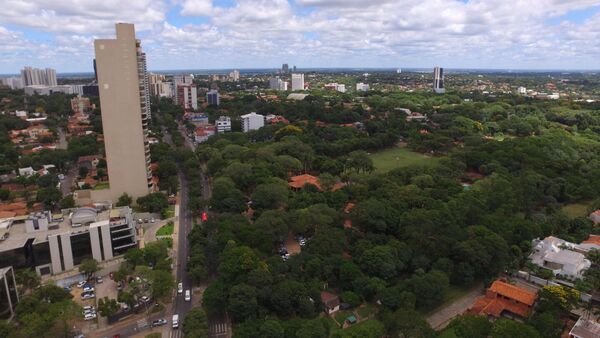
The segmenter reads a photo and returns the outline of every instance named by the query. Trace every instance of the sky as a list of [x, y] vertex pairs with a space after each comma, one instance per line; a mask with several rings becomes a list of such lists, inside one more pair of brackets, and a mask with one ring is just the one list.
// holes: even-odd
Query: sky
[[398, 68], [425, 68], [439, 65], [448, 68], [520, 69], [600, 69], [600, 0], [101, 0], [3, 0], [0, 15], [0, 74], [16, 73], [24, 66], [51, 67], [60, 72], [92, 72], [94, 38], [114, 38], [114, 23], [119, 22], [134, 23], [151, 70], [192, 69], [220, 69], [279, 68], [283, 62], [303, 68], [325, 67]]

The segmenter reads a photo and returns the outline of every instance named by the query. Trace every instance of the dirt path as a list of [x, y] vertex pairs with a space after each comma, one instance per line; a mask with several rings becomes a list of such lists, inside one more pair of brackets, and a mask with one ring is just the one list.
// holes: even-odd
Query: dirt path
[[466, 311], [474, 302], [476, 298], [483, 294], [483, 285], [480, 284], [470, 290], [466, 294], [455, 300], [451, 303], [436, 310], [435, 312], [428, 316], [427, 321], [434, 330], [440, 330], [446, 327], [452, 319]]

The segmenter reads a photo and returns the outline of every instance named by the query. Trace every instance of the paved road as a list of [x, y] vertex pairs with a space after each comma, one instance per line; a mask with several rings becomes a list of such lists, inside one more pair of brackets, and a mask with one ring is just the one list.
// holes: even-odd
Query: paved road
[[450, 322], [453, 319], [459, 315], [463, 314], [474, 302], [476, 298], [483, 294], [483, 284], [479, 284], [470, 290], [464, 295], [452, 302], [452, 303], [437, 310], [429, 316], [428, 315], [427, 321], [434, 330], [441, 330], [447, 326]]

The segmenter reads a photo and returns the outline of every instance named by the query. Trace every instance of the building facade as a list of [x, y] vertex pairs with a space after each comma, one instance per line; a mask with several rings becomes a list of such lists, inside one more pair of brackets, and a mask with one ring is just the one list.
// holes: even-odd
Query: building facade
[[177, 86], [177, 103], [181, 106], [186, 110], [198, 110], [197, 90], [196, 85], [192, 84], [181, 84]]
[[41, 69], [29, 67], [24, 67], [21, 71], [21, 77], [23, 86], [33, 86], [38, 85], [53, 86], [57, 86], [56, 70], [51, 68]]
[[361, 91], [365, 92], [369, 90], [370, 88], [369, 84], [366, 84], [361, 82], [356, 84], [356, 89], [357, 91]]
[[18, 294], [15, 276], [12, 266], [8, 266], [0, 269], [0, 319], [8, 320], [14, 316], [15, 308], [19, 300], [19, 294]]
[[287, 91], [288, 87], [288, 82], [283, 80], [279, 77], [277, 76], [278, 77], [271, 78], [269, 81], [269, 88], [275, 90]]
[[101, 105], [105, 147], [110, 185], [110, 196], [114, 202], [125, 192], [135, 200], [139, 197], [144, 196], [150, 192], [152, 175], [150, 168], [150, 148], [147, 140], [148, 130], [148, 123], [151, 117], [145, 55], [142, 51], [140, 41], [136, 39], [134, 24], [117, 23], [116, 28], [116, 39], [103, 39], [95, 40], [95, 46], [96, 64]]
[[210, 105], [219, 106], [220, 104], [220, 98], [219, 94], [217, 90], [209, 90], [211, 91], [207, 92], [206, 97], [207, 103]]
[[441, 94], [445, 93], [444, 82], [444, 69], [436, 66], [434, 69], [433, 76], [433, 89], [435, 93]]
[[304, 90], [304, 82], [305, 84], [304, 78], [304, 74], [298, 73], [293, 73], [291, 76], [291, 80], [292, 86], [291, 90], [293, 91], [298, 90]]
[[39, 275], [55, 274], [71, 270], [87, 258], [92, 258], [99, 262], [111, 259], [124, 253], [129, 249], [138, 246], [136, 223], [132, 215], [132, 210], [128, 207], [124, 207], [100, 211], [93, 208], [84, 207], [75, 209], [65, 209], [62, 214], [54, 215], [48, 211], [31, 214], [25, 218], [14, 219], [3, 223], [0, 245], [0, 268], [10, 266], [17, 268], [33, 268]]
[[218, 133], [230, 132], [231, 130], [231, 121], [230, 117], [226, 116], [221, 116], [215, 121], [215, 125]]
[[265, 123], [265, 119], [263, 115], [258, 114], [254, 112], [252, 112], [252, 113], [244, 115], [241, 116], [242, 122], [242, 126], [243, 132], [248, 132], [252, 130], [256, 130], [261, 128], [263, 127]]

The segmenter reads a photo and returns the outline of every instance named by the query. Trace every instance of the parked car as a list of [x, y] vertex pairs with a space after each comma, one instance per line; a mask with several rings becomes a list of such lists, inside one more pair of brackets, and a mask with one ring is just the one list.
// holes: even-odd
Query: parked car
[[96, 279], [96, 283], [101, 284], [99, 283], [103, 283], [103, 278], [101, 276], [97, 276]]
[[63, 287], [64, 290], [68, 292], [69, 292], [73, 289], [70, 288], [72, 287], [67, 286]]
[[78, 288], [83, 288], [85, 284], [86, 286], [87, 282], [88, 281], [83, 280], [77, 283], [77, 285]]
[[145, 295], [141, 297], [140, 300], [145, 303], [147, 303], [150, 299], [146, 296]]
[[185, 291], [185, 301], [191, 301], [191, 293], [189, 289]]
[[84, 316], [84, 320], [92, 320], [97, 318], [96, 314], [94, 313], [89, 313]]
[[155, 320], [152, 323], [152, 325], [153, 327], [160, 326], [167, 324], [167, 320], [163, 318]]
[[91, 292], [85, 292], [81, 294], [81, 299], [90, 299], [95, 298], [95, 293]]
[[178, 283], [178, 288], [177, 290], [178, 294], [182, 294], [183, 292], [183, 285], [180, 281], [180, 283]]
[[86, 285], [85, 287], [84, 285], [83, 292], [94, 292], [95, 290], [95, 288], [94, 287], [90, 285]]

